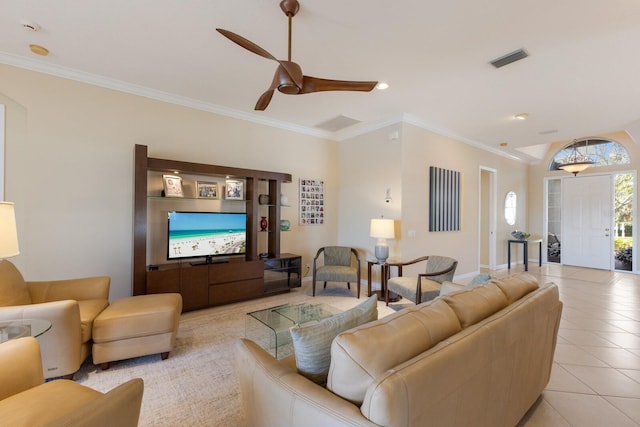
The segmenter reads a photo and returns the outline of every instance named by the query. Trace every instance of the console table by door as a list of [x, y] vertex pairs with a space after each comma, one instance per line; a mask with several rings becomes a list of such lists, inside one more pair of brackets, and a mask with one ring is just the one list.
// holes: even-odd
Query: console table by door
[[525, 271], [528, 271], [528, 243], [538, 243], [539, 247], [539, 266], [543, 265], [542, 264], [542, 245], [543, 239], [528, 239], [523, 240], [515, 239], [508, 239], [508, 269], [512, 268], [511, 267], [511, 244], [514, 243], [519, 244], [523, 244], [523, 258], [525, 269]]

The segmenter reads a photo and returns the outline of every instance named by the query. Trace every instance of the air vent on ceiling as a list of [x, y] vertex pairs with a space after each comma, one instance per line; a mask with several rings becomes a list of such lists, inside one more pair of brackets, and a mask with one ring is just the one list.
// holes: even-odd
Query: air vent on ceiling
[[361, 122], [361, 121], [342, 115], [340, 115], [333, 118], [315, 125], [315, 127], [325, 130], [329, 131], [334, 132], [341, 130], [353, 125]]
[[513, 52], [509, 53], [490, 62], [495, 68], [499, 68], [517, 61], [528, 57], [528, 55], [522, 48]]

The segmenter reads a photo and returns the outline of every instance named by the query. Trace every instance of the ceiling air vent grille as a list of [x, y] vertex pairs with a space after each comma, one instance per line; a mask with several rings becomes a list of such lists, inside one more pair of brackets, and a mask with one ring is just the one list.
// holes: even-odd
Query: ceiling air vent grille
[[315, 127], [332, 132], [336, 132], [358, 123], [362, 122], [361, 121], [342, 115], [340, 115], [333, 118], [323, 122], [315, 125]]
[[513, 52], [509, 53], [490, 62], [495, 68], [499, 68], [517, 61], [528, 57], [528, 55], [522, 48]]

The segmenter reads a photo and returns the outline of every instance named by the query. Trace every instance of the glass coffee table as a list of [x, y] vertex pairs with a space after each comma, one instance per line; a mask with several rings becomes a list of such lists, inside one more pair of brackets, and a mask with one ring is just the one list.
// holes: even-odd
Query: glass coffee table
[[245, 336], [257, 343], [277, 358], [288, 357], [291, 353], [291, 336], [288, 330], [294, 326], [300, 326], [321, 321], [340, 312], [340, 310], [325, 304], [315, 304], [304, 303], [300, 304], [287, 304], [247, 313], [245, 325]]
[[13, 339], [29, 336], [38, 337], [50, 329], [52, 325], [50, 321], [39, 319], [13, 319], [15, 320], [0, 321], [0, 343]]

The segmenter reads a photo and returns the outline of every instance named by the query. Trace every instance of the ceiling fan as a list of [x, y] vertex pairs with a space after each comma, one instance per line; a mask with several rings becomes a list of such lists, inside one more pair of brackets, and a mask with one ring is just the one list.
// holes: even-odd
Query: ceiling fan
[[299, 10], [299, 0], [281, 0], [280, 7], [288, 18], [288, 57], [287, 61], [277, 59], [263, 48], [239, 35], [223, 29], [217, 28], [218, 32], [240, 46], [256, 54], [279, 63], [270, 87], [260, 97], [255, 106], [255, 110], [266, 110], [276, 88], [282, 93], [294, 95], [325, 91], [371, 91], [376, 85], [378, 81], [348, 81], [324, 79], [303, 75], [300, 66], [291, 60], [292, 19]]

